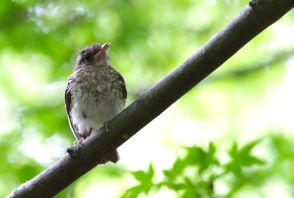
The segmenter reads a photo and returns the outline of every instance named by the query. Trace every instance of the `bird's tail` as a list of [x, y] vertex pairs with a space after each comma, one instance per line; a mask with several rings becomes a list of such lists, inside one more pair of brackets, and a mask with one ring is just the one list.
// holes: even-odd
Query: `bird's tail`
[[114, 163], [116, 163], [119, 159], [119, 155], [116, 149], [114, 152], [109, 155], [108, 160]]

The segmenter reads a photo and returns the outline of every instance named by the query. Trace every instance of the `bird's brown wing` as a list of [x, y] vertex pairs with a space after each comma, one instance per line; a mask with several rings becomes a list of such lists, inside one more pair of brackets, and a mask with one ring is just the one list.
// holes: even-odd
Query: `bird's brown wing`
[[127, 97], [127, 91], [124, 79], [119, 73], [117, 73], [118, 75], [117, 74], [118, 81], [120, 81], [121, 88], [124, 99], [128, 98]]
[[79, 135], [77, 127], [72, 123], [71, 113], [72, 103], [72, 91], [71, 93], [72, 84], [74, 81], [74, 79], [73, 78], [69, 78], [67, 86], [65, 92], [65, 105], [68, 119], [70, 126], [71, 129], [77, 140], [80, 140], [81, 138], [81, 136]]

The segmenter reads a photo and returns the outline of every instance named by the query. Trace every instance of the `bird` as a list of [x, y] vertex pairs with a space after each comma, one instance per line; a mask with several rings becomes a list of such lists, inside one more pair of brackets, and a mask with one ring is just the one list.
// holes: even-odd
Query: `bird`
[[[92, 133], [96, 131], [104, 125], [106, 125], [106, 131], [108, 131], [107, 122], [122, 111], [125, 106], [127, 95], [127, 91], [125, 81], [121, 74], [112, 67], [109, 56], [108, 51], [111, 43], [95, 43], [85, 47], [78, 52], [74, 69], [72, 74], [69, 76], [67, 86], [65, 92], [65, 107], [70, 127], [79, 145], [82, 144], [83, 140], [89, 137]], [[104, 163], [108, 161], [115, 163], [119, 160], [119, 156], [117, 150], [116, 150], [108, 156]]]

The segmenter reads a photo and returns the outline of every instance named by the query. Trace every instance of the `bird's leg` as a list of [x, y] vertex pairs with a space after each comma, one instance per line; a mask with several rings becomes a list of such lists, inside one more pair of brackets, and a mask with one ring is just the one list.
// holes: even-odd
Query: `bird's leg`
[[104, 129], [105, 127], [105, 132], [108, 132], [109, 131], [109, 127], [108, 122], [110, 121], [105, 121], [103, 124]]
[[89, 137], [90, 136], [93, 130], [93, 128], [91, 128], [88, 130], [87, 137]]
[[77, 147], [80, 148], [81, 148], [81, 146], [83, 142], [85, 139], [84, 137], [80, 137], [77, 141]]

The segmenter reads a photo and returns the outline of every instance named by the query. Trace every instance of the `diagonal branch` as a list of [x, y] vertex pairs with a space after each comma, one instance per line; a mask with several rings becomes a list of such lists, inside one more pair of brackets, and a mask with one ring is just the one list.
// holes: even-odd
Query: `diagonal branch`
[[208, 43], [192, 56], [144, 93], [134, 102], [127, 108], [109, 122], [109, 133], [103, 133], [100, 137], [96, 134], [87, 139], [81, 148], [71, 157], [67, 154], [55, 163], [31, 180], [21, 185], [8, 196], [11, 198], [19, 198], [52, 197], [88, 171], [95, 167], [101, 158], [121, 145], [162, 112], [187, 92], [221, 65], [254, 37], [276, 21], [294, 7], [294, 0], [253, 0], [242, 12], [239, 16], [213, 37]]

